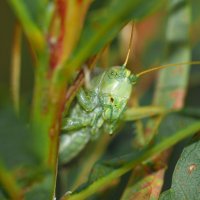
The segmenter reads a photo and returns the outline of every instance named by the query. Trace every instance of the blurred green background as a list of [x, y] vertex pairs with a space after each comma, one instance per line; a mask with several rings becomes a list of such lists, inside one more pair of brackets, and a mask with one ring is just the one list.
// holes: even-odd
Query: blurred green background
[[[155, 13], [136, 23], [136, 31], [130, 60], [128, 66], [133, 72], [138, 72], [151, 66], [156, 66], [163, 63], [168, 52], [167, 47], [169, 42], [166, 38], [168, 14], [168, 11], [165, 6], [161, 6]], [[0, 88], [0, 108], [2, 108], [10, 102], [10, 76], [11, 54], [14, 28], [16, 21], [16, 19], [6, 1], [2, 0], [0, 2]], [[21, 84], [20, 94], [21, 106], [27, 110], [30, 106], [32, 98], [34, 74], [34, 67], [29, 46], [23, 34], [22, 47]], [[126, 27], [112, 42], [109, 48], [102, 57], [98, 60], [97, 65], [103, 67], [119, 65], [123, 62], [127, 52], [130, 34], [130, 28]], [[200, 60], [200, 5], [200, 1], [194, 0], [190, 0], [191, 8], [191, 23], [190, 27], [188, 45], [191, 50], [191, 54], [192, 60]], [[126, 127], [120, 135], [119, 133], [109, 145], [103, 158], [106, 159], [127, 153], [130, 149], [130, 137], [132, 137], [135, 126], [131, 123], [127, 123]], [[185, 107], [200, 108], [200, 65], [192, 67], [189, 77], [189, 83], [187, 86], [187, 94], [185, 102]], [[140, 97], [140, 105], [147, 105], [151, 103], [155, 87], [156, 75], [155, 74], [150, 74], [141, 79], [136, 88], [136, 92]], [[165, 178], [163, 190], [170, 188], [171, 184], [172, 175], [176, 163], [185, 145], [189, 142], [189, 138], [176, 145], [173, 151]], [[114, 188], [110, 193], [109, 199], [115, 199], [112, 195], [121, 194], [129, 177], [127, 172], [127, 174], [123, 176], [120, 187]], [[93, 11], [104, 5], [105, 1], [94, 1], [90, 9]], [[65, 189], [65, 182], [64, 184], [59, 176], [58, 183], [58, 194], [63, 193]], [[72, 166], [72, 177], [76, 171], [76, 159], [74, 165], [73, 161], [70, 166]], [[64, 178], [65, 171], [64, 169], [61, 173]], [[70, 176], [67, 175], [69, 179], [69, 183], [71, 181]], [[89, 150], [95, 146], [96, 145], [89, 147]], [[99, 198], [103, 198], [102, 193]], [[149, 87], [152, 82], [153, 84]]]

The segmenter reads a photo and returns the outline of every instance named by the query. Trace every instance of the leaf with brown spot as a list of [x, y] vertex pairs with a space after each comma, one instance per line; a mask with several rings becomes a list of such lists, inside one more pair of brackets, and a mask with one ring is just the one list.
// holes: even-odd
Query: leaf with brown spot
[[158, 199], [160, 194], [163, 183], [163, 179], [165, 171], [166, 168], [163, 165], [159, 166], [159, 169], [153, 169], [152, 171], [151, 167], [145, 165], [141, 167], [136, 169], [132, 175], [132, 176], [124, 193], [121, 199], [122, 200], [130, 200], [135, 199], [139, 200]]
[[160, 200], [171, 200], [169, 199], [178, 200], [183, 199], [198, 200], [200, 196], [200, 155], [200, 141], [197, 142], [185, 148], [179, 160], [178, 161], [173, 175], [172, 184], [171, 188], [162, 194]]

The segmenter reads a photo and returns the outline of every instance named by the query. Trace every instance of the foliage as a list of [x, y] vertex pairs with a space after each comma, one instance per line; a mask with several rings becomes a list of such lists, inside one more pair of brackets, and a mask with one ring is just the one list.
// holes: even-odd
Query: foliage
[[[190, 62], [194, 56], [198, 54], [199, 14], [193, 0], [164, 1], [154, 0], [111, 0], [107, 1], [75, 0], [42, 0], [8, 0], [1, 5], [9, 9], [3, 14], [16, 17], [11, 51], [2, 48], [11, 58], [10, 83], [5, 79], [8, 73], [5, 66], [0, 74], [2, 79], [0, 109], [0, 199], [32, 200], [39, 199], [81, 199], [160, 199], [179, 199], [189, 197], [193, 199], [198, 199], [199, 171], [198, 165], [199, 141], [195, 135], [200, 129], [199, 112], [199, 105], [195, 100], [199, 98], [199, 90], [198, 68], [194, 68], [195, 72], [190, 74], [190, 65], [168, 68], [159, 72], [157, 83], [153, 73], [141, 77], [139, 84], [133, 87], [134, 91], [126, 111], [119, 126], [119, 132], [111, 137], [106, 133], [102, 134], [95, 140], [88, 143], [84, 151], [68, 163], [64, 164], [58, 163], [58, 153], [62, 122], [62, 117], [67, 114], [73, 108], [75, 97], [80, 88], [87, 80], [87, 73], [83, 73], [86, 65], [91, 72], [99, 70], [97, 66], [103, 66], [100, 70], [104, 70], [105, 64], [122, 65], [127, 53], [130, 34], [130, 21], [136, 25], [133, 35], [133, 49], [128, 64], [131, 71], [144, 71], [144, 67], [131, 68], [131, 66], [154, 65], [164, 63]], [[191, 142], [190, 146], [185, 147], [177, 164], [173, 175], [171, 188], [160, 195], [161, 191], [168, 189], [164, 184], [170, 176], [167, 171], [167, 179], [164, 175], [168, 166], [171, 167], [170, 156], [172, 152], [171, 147], [186, 138]], [[30, 65], [34, 65], [34, 83], [29, 84], [29, 80], [33, 76]], [[1, 66], [4, 59], [10, 59], [2, 56], [0, 62]], [[8, 36], [4, 42], [11, 41]], [[179, 181], [185, 183], [180, 187]], [[7, 90], [11, 86], [11, 94]], [[140, 105], [145, 105], [141, 110]], [[178, 155], [175, 150], [173, 154]]]
[[199, 197], [198, 193], [199, 179], [199, 172], [197, 169], [199, 165], [199, 160], [198, 158], [200, 141], [197, 142], [185, 148], [180, 158], [177, 163], [173, 176], [172, 182], [172, 186], [170, 189], [163, 193], [160, 199], [189, 199], [198, 199]]

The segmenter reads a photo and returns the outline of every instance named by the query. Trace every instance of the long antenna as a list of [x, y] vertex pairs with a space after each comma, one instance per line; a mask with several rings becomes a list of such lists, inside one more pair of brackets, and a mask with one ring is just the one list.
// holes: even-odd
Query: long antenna
[[186, 62], [171, 64], [167, 64], [160, 66], [151, 68], [147, 70], [141, 72], [137, 74], [136, 73], [136, 77], [138, 77], [143, 76], [143, 75], [148, 73], [154, 71], [162, 69], [169, 67], [184, 65], [190, 64], [191, 65], [195, 65], [200, 64], [200, 61], [194, 61], [190, 62]]
[[135, 23], [133, 23], [132, 26], [131, 30], [131, 34], [130, 39], [129, 46], [126, 58], [124, 64], [123, 63], [122, 67], [126, 67], [130, 54], [132, 44], [133, 38], [133, 33], [135, 29]]

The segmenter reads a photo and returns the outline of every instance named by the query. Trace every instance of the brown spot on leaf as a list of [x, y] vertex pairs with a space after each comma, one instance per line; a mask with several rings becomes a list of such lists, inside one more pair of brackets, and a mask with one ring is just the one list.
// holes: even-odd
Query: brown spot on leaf
[[195, 164], [191, 164], [188, 168], [188, 173], [191, 174], [195, 169], [196, 171], [197, 165]]
[[172, 98], [174, 103], [173, 104], [173, 108], [175, 109], [179, 109], [183, 107], [183, 104], [185, 95], [185, 91], [181, 89], [178, 89], [174, 91], [171, 93], [171, 98]]

